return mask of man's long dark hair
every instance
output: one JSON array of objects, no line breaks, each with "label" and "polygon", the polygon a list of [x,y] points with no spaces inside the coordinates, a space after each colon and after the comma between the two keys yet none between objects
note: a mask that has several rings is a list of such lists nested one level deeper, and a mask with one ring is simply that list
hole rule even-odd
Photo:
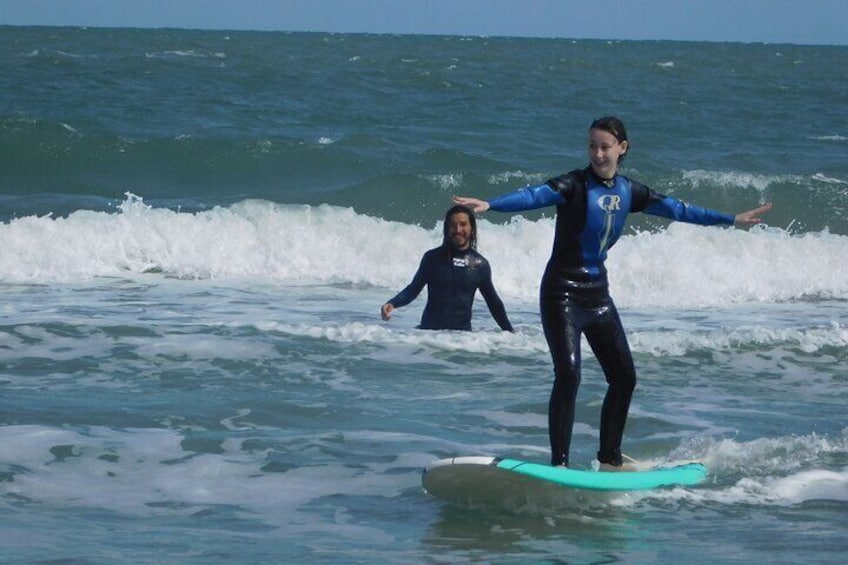
[{"label": "man's long dark hair", "polygon": [[476,250],[477,244],[477,232],[476,219],[472,210],[466,206],[462,205],[455,205],[446,212],[443,227],[443,241],[442,246],[449,249],[453,246],[450,240],[450,232],[449,221],[452,216],[458,213],[463,213],[468,215],[469,220],[471,227],[470,248]]}]

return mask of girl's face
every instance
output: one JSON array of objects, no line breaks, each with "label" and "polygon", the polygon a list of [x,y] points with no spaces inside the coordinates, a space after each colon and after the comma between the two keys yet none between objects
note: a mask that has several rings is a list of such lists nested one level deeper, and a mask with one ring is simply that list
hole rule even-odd
[{"label": "girl's face", "polygon": [[606,131],[598,129],[591,129],[589,133],[588,154],[591,165],[595,173],[600,177],[604,179],[610,179],[616,174],[619,161],[627,151],[628,145],[627,141],[619,142],[617,138],[612,134]]}]

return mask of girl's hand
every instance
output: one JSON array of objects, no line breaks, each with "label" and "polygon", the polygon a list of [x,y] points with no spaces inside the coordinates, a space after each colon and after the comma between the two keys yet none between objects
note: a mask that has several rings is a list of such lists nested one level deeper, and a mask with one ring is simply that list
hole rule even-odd
[{"label": "girl's hand", "polygon": [[762,219],[758,217],[763,213],[769,211],[772,207],[772,203],[767,203],[767,204],[751,210],[737,214],[735,217],[734,225],[737,227],[746,227],[761,223]]},{"label": "girl's hand", "polygon": [[455,196],[451,197],[455,204],[466,206],[476,213],[483,213],[489,209],[489,204],[487,201],[475,198]]}]

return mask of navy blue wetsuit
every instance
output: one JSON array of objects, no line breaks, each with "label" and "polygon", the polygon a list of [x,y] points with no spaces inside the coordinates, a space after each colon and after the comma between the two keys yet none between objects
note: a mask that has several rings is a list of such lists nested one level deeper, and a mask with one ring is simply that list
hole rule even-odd
[{"label": "navy blue wetsuit", "polygon": [[577,391],[581,377],[580,335],[584,334],[604,372],[608,387],[601,413],[599,461],[620,466],[622,459],[620,447],[636,376],[630,349],[617,311],[608,291],[607,271],[604,265],[608,249],[613,246],[623,231],[629,212],[642,212],[675,220],[704,225],[733,225],[734,216],[687,204],[677,199],[659,194],[641,184],[619,175],[608,181],[601,180],[589,167],[565,174],[539,186],[524,188],[488,201],[492,210],[507,212],[521,211],[555,205],[557,209],[555,235],[552,253],[541,282],[540,295],[541,320],[554,365],[555,379],[549,404],[549,430],[553,465],[568,465]]},{"label": "navy blue wetsuit", "polygon": [[487,260],[475,250],[470,248],[462,251],[454,249],[447,244],[426,252],[411,283],[388,302],[397,308],[407,305],[417,297],[426,284],[428,288],[428,296],[419,328],[428,329],[471,330],[472,305],[476,291],[480,290],[494,319],[504,331],[513,331],[504,306],[493,285],[490,266]]}]

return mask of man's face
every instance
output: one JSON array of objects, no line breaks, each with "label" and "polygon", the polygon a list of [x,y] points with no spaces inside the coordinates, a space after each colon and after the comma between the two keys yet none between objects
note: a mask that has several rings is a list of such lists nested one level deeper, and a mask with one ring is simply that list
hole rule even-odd
[{"label": "man's face", "polygon": [[459,250],[465,250],[469,248],[471,242],[472,228],[469,216],[463,212],[459,212],[450,216],[448,223],[448,231],[452,245]]}]

